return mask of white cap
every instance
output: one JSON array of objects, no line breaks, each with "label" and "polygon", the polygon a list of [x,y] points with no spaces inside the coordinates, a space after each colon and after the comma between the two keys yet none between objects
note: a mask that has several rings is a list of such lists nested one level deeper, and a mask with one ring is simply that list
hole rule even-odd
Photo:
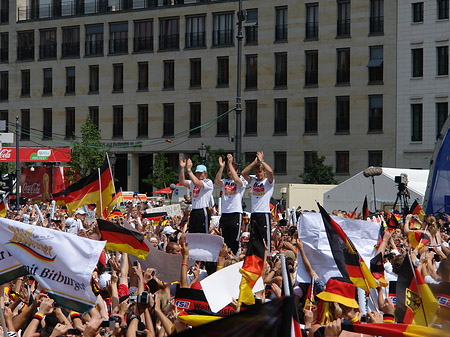
[{"label": "white cap", "polygon": [[108,273],[104,273],[100,276],[99,281],[99,285],[100,289],[105,289],[107,285],[107,281],[108,283],[111,279],[111,275]]},{"label": "white cap", "polygon": [[79,208],[78,208],[75,213],[75,215],[80,214],[81,215],[85,215],[86,213],[83,209]]},{"label": "white cap", "polygon": [[173,234],[176,230],[174,229],[170,226],[166,226],[166,228],[165,226],[162,232],[164,234],[169,234],[169,235]]}]

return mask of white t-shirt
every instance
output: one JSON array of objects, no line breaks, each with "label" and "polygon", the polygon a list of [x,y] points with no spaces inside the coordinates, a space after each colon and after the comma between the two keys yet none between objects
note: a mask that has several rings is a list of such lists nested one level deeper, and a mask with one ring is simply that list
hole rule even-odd
[{"label": "white t-shirt", "polygon": [[255,175],[251,175],[251,191],[252,197],[251,195],[252,205],[252,213],[270,213],[270,208],[269,204],[273,193],[273,189],[275,181],[274,180],[271,184],[266,177],[263,181],[258,181]]},{"label": "white t-shirt", "polygon": [[246,187],[248,183],[243,177],[239,177],[243,184],[244,185],[240,186],[232,179],[226,178],[221,180],[223,184],[222,189],[222,213],[232,213],[237,212],[242,213],[242,200]]},{"label": "white t-shirt", "polygon": [[195,186],[191,180],[189,180],[190,189],[192,193],[192,203],[191,208],[194,209],[200,209],[208,207],[211,197],[213,190],[213,182],[209,179],[204,179],[206,180],[202,180],[204,187],[202,188]]}]

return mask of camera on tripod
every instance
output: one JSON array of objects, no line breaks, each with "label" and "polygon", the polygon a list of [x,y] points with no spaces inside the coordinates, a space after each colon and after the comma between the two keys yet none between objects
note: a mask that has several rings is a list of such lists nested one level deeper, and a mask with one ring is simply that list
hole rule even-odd
[{"label": "camera on tripod", "polygon": [[408,175],[404,173],[401,173],[400,176],[395,176],[394,180],[397,185],[398,183],[398,187],[399,191],[404,191],[406,188],[408,184]]}]

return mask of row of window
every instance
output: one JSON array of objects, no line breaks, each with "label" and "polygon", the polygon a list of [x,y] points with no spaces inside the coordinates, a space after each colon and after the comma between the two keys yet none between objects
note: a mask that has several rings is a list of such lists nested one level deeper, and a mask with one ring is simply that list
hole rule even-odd
[{"label": "row of window", "polygon": [[[440,46],[436,48],[436,76],[445,76],[449,74],[449,46]],[[423,70],[424,66],[423,61],[424,57],[423,56],[423,48],[416,48],[411,50],[411,60],[412,77],[423,77]]]},{"label": "row of window", "polygon": [[[417,103],[415,104],[411,104],[411,141],[423,141],[423,103]],[[440,102],[435,104],[436,124],[436,138],[438,138],[445,122],[448,116],[448,102]]]},{"label": "row of window", "polygon": [[[449,0],[436,0],[436,16],[437,20],[444,20],[449,19]],[[412,22],[416,23],[420,23],[424,21],[424,2],[415,2],[411,4],[412,8]]]}]

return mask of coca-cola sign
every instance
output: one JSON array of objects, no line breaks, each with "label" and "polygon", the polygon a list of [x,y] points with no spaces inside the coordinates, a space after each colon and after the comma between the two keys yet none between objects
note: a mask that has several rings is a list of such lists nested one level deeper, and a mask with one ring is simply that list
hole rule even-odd
[{"label": "coca-cola sign", "polygon": [[[70,148],[56,148],[52,149],[38,148],[20,148],[19,155],[19,161],[22,162],[69,162],[71,158],[71,152]],[[16,148],[2,148],[0,151],[0,162],[16,162]]]},{"label": "coca-cola sign", "polygon": [[12,149],[4,148],[0,150],[0,160],[7,161],[9,160],[7,159],[11,159],[12,155]]},{"label": "coca-cola sign", "polygon": [[22,186],[22,193],[25,194],[32,194],[36,195],[40,194],[41,186],[41,184],[37,182],[33,182],[35,183],[27,184],[29,183],[24,183]]}]

